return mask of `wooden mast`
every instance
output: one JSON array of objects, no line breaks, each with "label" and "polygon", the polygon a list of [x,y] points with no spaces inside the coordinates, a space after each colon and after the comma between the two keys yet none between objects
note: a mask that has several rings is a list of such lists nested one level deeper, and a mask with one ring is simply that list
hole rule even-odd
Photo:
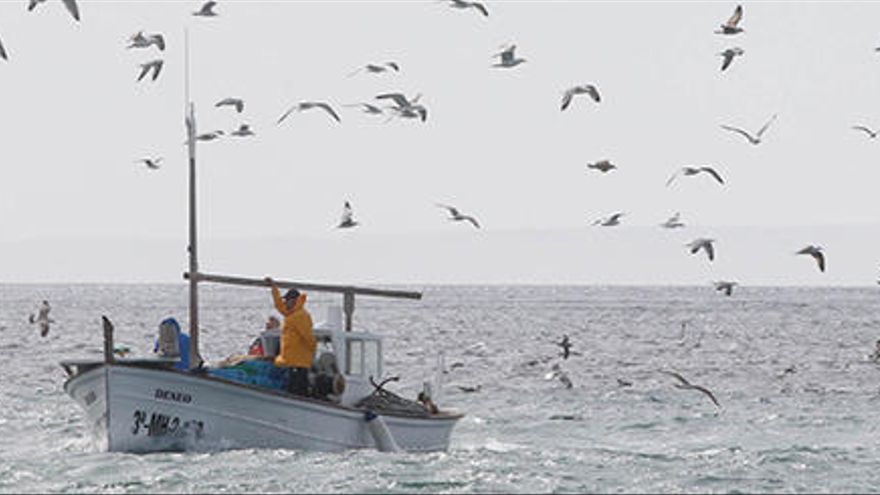
[{"label": "wooden mast", "polygon": [[[189,237],[188,251],[189,257],[189,272],[198,274],[197,240],[196,179],[196,127],[194,105],[190,100],[189,87],[189,41],[188,30],[185,30],[185,96],[186,102],[185,119],[187,134],[187,142],[189,169]],[[199,351],[198,279],[190,279],[190,302],[189,306],[190,340],[189,359],[191,369],[199,367],[202,363]]]}]

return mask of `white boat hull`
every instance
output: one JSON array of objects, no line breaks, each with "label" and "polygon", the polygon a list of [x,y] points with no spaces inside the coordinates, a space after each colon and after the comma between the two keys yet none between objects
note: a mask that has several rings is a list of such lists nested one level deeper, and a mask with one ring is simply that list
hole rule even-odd
[{"label": "white boat hull", "polygon": [[[65,384],[65,391],[84,409],[93,435],[109,451],[140,452],[240,448],[283,448],[328,451],[380,447],[365,418],[365,410],[231,382],[216,378],[166,369],[117,364],[101,364],[74,375]],[[403,451],[442,451],[448,448],[451,432],[461,414],[442,413],[437,415],[418,417],[384,414],[382,418],[396,445]]]}]

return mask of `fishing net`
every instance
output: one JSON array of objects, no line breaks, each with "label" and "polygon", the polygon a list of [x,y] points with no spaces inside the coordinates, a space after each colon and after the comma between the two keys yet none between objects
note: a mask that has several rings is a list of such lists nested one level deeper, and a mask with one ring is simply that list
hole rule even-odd
[{"label": "fishing net", "polygon": [[378,414],[389,414],[416,417],[428,417],[430,414],[422,404],[402,397],[392,392],[380,388],[376,390],[368,396],[362,399],[355,404],[356,407],[372,410]]}]

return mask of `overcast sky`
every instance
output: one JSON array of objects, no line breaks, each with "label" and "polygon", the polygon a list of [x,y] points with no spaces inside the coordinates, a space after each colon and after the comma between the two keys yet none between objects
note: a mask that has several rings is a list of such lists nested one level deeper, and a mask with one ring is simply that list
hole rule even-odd
[{"label": "overcast sky", "polygon": [[[184,29],[189,28],[192,94],[200,131],[230,130],[247,121],[258,135],[249,139],[228,138],[198,145],[201,267],[204,271],[327,282],[699,284],[726,277],[749,285],[869,285],[880,276],[880,142],[850,128],[855,124],[880,125],[880,3],[744,3],[743,33],[725,37],[712,32],[733,13],[736,3],[487,1],[490,17],[435,1],[218,1],[216,18],[193,17],[201,2],[79,1],[82,21],[76,24],[59,1],[49,0],[30,13],[23,2],[0,2],[0,36],[10,61],[0,61],[0,282],[178,281],[186,267],[187,178],[184,125]],[[341,104],[373,101],[377,94],[397,91],[421,97],[430,114],[426,123],[370,116]],[[341,125],[319,111],[296,113],[279,126],[276,121],[293,103],[306,100],[328,101],[341,113]],[[685,177],[666,187],[666,179],[683,165],[713,165],[727,180],[723,187],[706,176]],[[571,85],[594,83],[603,97],[600,104],[579,95],[565,112],[559,111],[562,92]],[[127,38],[139,30],[164,33],[168,49],[126,49]],[[779,115],[758,147],[719,127],[722,123],[756,131],[773,113]],[[491,68],[492,55],[511,42],[528,62],[509,70]],[[450,221],[435,202],[451,203],[481,220],[483,230]],[[701,236],[717,238],[717,260],[687,253],[686,242]],[[792,254],[809,243],[825,246],[829,270],[821,275],[810,258]],[[140,63],[159,58],[166,62],[158,81],[136,81]],[[348,75],[366,63],[398,62],[401,73]],[[335,230],[345,200],[350,200],[361,226],[345,231]],[[619,227],[595,227],[591,221],[619,210],[627,213]],[[746,51],[721,73],[719,52],[734,45]],[[687,228],[669,232],[656,225],[678,210]],[[243,114],[213,104],[228,95],[245,99]],[[606,157],[620,168],[604,175],[585,166]],[[145,156],[164,156],[160,170],[149,170],[134,161]]]}]

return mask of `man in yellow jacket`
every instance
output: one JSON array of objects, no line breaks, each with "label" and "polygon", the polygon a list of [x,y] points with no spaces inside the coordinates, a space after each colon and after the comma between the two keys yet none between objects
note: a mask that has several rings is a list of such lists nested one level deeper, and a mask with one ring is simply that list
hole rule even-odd
[{"label": "man in yellow jacket", "polygon": [[288,391],[297,395],[308,395],[308,371],[312,364],[317,345],[313,332],[313,324],[310,314],[304,307],[306,296],[295,289],[289,289],[282,298],[279,288],[271,277],[266,277],[265,281],[271,286],[273,299],[276,308],[284,317],[280,342],[280,351],[274,362],[276,366],[289,369],[289,378]]}]

